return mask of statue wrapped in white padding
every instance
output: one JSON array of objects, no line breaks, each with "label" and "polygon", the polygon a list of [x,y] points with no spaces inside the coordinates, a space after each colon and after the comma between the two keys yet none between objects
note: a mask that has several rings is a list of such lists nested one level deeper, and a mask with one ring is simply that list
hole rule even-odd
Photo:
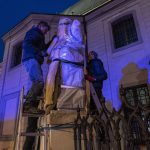
[{"label": "statue wrapped in white padding", "polygon": [[50,60],[51,62],[49,66],[49,70],[48,72],[46,86],[45,103],[45,107],[49,109],[54,109],[57,105],[57,109],[71,109],[79,107],[83,108],[84,106],[84,75],[83,71],[84,53],[84,47],[83,40],[81,32],[80,22],[76,19],[72,21],[71,19],[67,18],[62,18],[59,22],[57,35],[53,40],[47,51],[50,56]]}]

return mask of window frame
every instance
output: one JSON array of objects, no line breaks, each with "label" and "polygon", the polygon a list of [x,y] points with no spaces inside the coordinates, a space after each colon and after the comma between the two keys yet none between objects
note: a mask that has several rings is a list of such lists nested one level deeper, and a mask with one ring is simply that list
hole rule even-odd
[{"label": "window frame", "polygon": [[15,56],[16,58],[15,53],[16,49],[15,48],[19,46],[21,46],[23,41],[19,41],[14,44],[12,46],[11,51],[12,49],[10,60],[9,69],[12,69],[17,67],[21,65],[22,59],[23,48],[21,54],[21,59],[19,64],[15,65],[14,64]]},{"label": "window frame", "polygon": [[[132,90],[134,94],[133,95],[134,100],[133,98],[133,100],[135,105],[130,105],[128,99],[127,101],[126,93],[125,96],[125,100],[127,104],[128,102],[128,106],[129,105],[133,108],[134,107],[136,108],[138,103],[140,103],[140,107],[138,104],[138,108],[140,108],[142,109],[138,112],[139,111],[134,112],[135,110],[136,109],[132,109],[126,105],[124,105],[124,111],[125,119],[129,121],[130,125],[131,135],[132,137],[133,135],[134,141],[136,144],[137,145],[145,144],[145,142],[141,137],[142,135],[142,131],[143,129],[140,130],[141,132],[137,132],[136,133],[137,129],[140,129],[141,127],[140,121],[136,118],[139,117],[140,117],[141,120],[143,120],[143,115],[147,110],[147,109],[145,110],[144,108],[147,108],[150,103],[150,101],[148,102],[147,100],[147,106],[142,104],[140,100],[141,100],[139,96],[139,100],[138,98],[138,90],[139,88],[143,88],[143,87],[147,89],[148,95],[144,95],[150,97],[150,93],[149,84],[145,83],[142,84],[134,85],[132,86],[124,87],[125,92],[130,91],[128,90]],[[145,116],[144,117],[146,119],[147,130],[148,131],[150,127],[149,125],[149,121],[148,119],[150,118],[147,118],[147,120]],[[135,113],[135,115],[132,119],[128,116],[133,113]],[[139,128],[134,128],[135,126],[132,125],[136,125],[134,124],[139,125]],[[139,137],[134,138],[134,135]],[[137,101],[139,102],[136,103],[136,101]],[[135,93],[136,91],[137,93]],[[141,107],[142,105],[142,108]]]},{"label": "window frame", "polygon": [[[134,10],[133,10],[118,16],[114,19],[110,21],[110,35],[111,41],[112,53],[116,53],[129,48],[137,45],[142,43],[143,42],[142,39],[140,30],[138,20],[136,15],[136,11]],[[114,39],[113,33],[112,30],[112,24],[115,22],[119,21],[119,20],[124,18],[125,17],[129,15],[132,15],[134,22],[137,34],[137,36],[138,40],[134,42],[124,46],[117,48],[115,48]]]}]

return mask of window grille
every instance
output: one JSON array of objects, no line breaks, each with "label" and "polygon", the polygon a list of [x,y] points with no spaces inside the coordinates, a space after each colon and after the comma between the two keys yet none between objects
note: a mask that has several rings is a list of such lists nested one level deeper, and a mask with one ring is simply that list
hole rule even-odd
[{"label": "window grille", "polygon": [[131,134],[133,135],[131,135],[134,140],[134,144],[142,144],[143,143],[142,138],[141,129],[138,121],[134,118],[134,119],[131,120],[130,124],[131,130]]},{"label": "window grille", "polygon": [[150,134],[150,115],[147,120],[147,125],[149,136]]},{"label": "window grille", "polygon": [[135,24],[134,19],[132,14],[128,15],[127,15],[117,20],[112,23],[112,32],[113,36],[114,46],[115,49],[128,45],[137,41],[138,41],[138,37]]},{"label": "window grille", "polygon": [[145,105],[146,105],[150,103],[150,97],[148,88],[147,84],[144,84],[136,86],[125,88],[126,97],[125,95],[126,99],[126,101],[127,101],[129,105],[134,106],[139,102],[140,104]]},{"label": "window grille", "polygon": [[[150,134],[150,116],[148,117],[146,117],[147,112],[146,111],[145,107],[148,107],[150,103],[150,97],[148,88],[147,84],[143,84],[141,85],[130,87],[125,88],[125,96],[126,102],[133,108],[137,108],[135,107],[139,106],[138,110],[134,115],[138,118],[139,116],[141,121],[146,123],[148,133]],[[141,127],[140,123],[137,119],[133,118],[132,118],[130,122],[131,136],[133,137],[135,145],[136,144],[143,144],[144,142],[143,138],[142,140]],[[125,106],[124,112],[125,114],[125,118],[128,120],[130,120],[130,117],[133,112],[134,114],[134,109],[132,109],[129,107]]]}]

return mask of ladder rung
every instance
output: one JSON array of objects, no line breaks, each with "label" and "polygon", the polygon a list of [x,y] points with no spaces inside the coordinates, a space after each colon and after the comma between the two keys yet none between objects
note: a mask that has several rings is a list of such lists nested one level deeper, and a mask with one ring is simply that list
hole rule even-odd
[{"label": "ladder rung", "polygon": [[31,132],[30,133],[24,132],[23,132],[19,135],[24,136],[44,136],[44,133]]},{"label": "ladder rung", "polygon": [[[36,99],[36,101],[39,101],[44,99],[44,97],[40,96],[39,95]],[[26,96],[24,94],[23,99],[26,99]],[[34,101],[34,100],[33,99],[33,101]]]},{"label": "ladder rung", "polygon": [[43,100],[45,98],[43,96],[39,96],[38,98],[37,96],[37,100]]},{"label": "ladder rung", "polygon": [[43,114],[34,114],[26,113],[22,113],[22,116],[25,117],[41,117],[45,115]]}]

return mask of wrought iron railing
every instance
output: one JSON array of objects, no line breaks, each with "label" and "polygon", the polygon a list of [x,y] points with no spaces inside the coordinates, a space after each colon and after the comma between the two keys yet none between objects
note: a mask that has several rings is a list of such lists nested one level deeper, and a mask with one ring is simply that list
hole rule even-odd
[{"label": "wrought iron railing", "polygon": [[[144,149],[150,150],[150,98],[146,88],[145,95],[146,93],[146,101],[147,103],[142,104],[138,96],[133,96],[134,101],[136,98],[136,103],[133,105],[133,102],[129,103],[128,99],[127,101],[127,88],[125,88],[121,87],[120,91],[121,101],[122,99],[122,104],[121,108],[117,111],[116,110],[112,108],[111,110],[106,107],[105,98],[103,97],[100,99],[101,109],[99,112],[93,114],[87,113],[87,115],[83,117],[80,113],[80,110],[78,110],[77,117],[75,121],[74,130],[74,140],[75,150],[140,150],[142,146],[146,148]],[[143,88],[138,88],[137,92],[141,92],[139,91],[139,89],[143,90]],[[145,91],[141,91],[143,94],[144,92]]]}]

